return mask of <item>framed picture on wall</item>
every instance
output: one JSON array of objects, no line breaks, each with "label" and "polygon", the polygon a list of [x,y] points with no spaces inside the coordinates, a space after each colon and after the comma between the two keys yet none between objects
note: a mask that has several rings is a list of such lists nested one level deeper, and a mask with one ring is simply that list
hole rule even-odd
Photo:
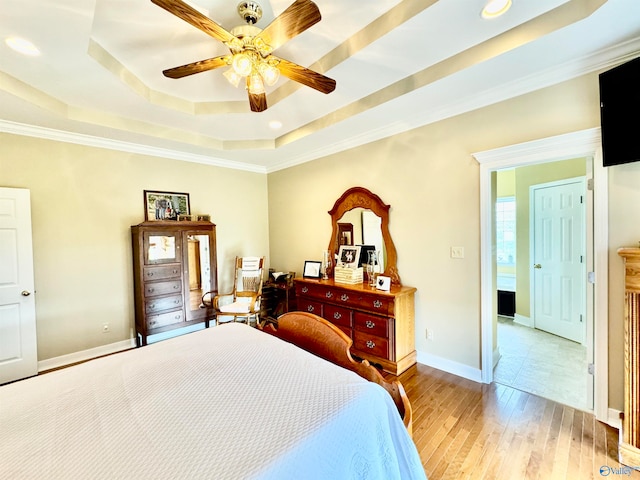
[{"label": "framed picture on wall", "polygon": [[145,214],[145,221],[177,221],[179,216],[190,215],[190,201],[188,193],[167,192],[161,191],[144,190]]},{"label": "framed picture on wall", "polygon": [[318,261],[310,261],[308,260],[304,262],[303,277],[308,278],[320,278],[321,274],[321,268],[322,262]]}]

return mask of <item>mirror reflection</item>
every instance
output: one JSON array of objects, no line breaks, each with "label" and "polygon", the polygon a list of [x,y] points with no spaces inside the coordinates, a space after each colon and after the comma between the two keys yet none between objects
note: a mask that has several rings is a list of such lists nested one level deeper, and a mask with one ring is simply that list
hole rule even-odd
[{"label": "mirror reflection", "polygon": [[148,257],[150,261],[165,260],[176,259],[176,249],[175,236],[150,235],[149,238],[149,244]]},{"label": "mirror reflection", "polygon": [[189,235],[187,245],[190,299],[190,310],[197,310],[200,305],[202,296],[204,293],[212,290],[210,269],[211,271],[209,245],[209,239],[208,235]]},{"label": "mirror reflection", "polygon": [[358,207],[344,213],[342,217],[338,220],[338,245],[358,245],[371,246],[374,248],[362,249],[360,265],[367,262],[366,254],[369,249],[377,252],[377,262],[380,266],[378,270],[381,272],[385,270],[385,248],[381,225],[381,218],[377,216],[374,212],[368,209]]}]

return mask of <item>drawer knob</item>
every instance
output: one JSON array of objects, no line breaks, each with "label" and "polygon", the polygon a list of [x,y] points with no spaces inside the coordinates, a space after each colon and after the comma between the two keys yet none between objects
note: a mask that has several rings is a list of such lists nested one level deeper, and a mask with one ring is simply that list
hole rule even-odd
[{"label": "drawer knob", "polygon": [[149,309],[151,310],[155,309],[155,304],[149,304]]},{"label": "drawer knob", "polygon": [[375,342],[371,340],[368,340],[366,343],[367,348],[372,349],[376,346]]},{"label": "drawer knob", "polygon": [[315,309],[313,305],[309,305],[308,304],[307,311],[313,313]]},{"label": "drawer knob", "polygon": [[366,327],[371,329],[375,327],[375,322],[371,321],[372,320],[367,320],[365,323]]},{"label": "drawer knob", "polygon": [[154,275],[153,272],[148,272],[147,275],[148,277],[152,277]]},{"label": "drawer knob", "polygon": [[174,290],[177,290],[181,287],[177,284],[173,286]]},{"label": "drawer knob", "polygon": [[303,292],[301,293],[307,293],[308,291],[308,287],[304,286],[306,287],[302,287],[301,291]]},{"label": "drawer knob", "polygon": [[340,298],[341,301],[345,302],[349,300],[349,296],[345,293],[346,294],[342,294]]},{"label": "drawer knob", "polygon": [[333,297],[333,293],[331,291],[327,291],[325,294],[326,299],[327,298],[331,298]]},{"label": "drawer knob", "polygon": [[147,291],[149,293],[153,293],[155,290],[155,288],[148,288]]},{"label": "drawer knob", "polygon": [[373,306],[376,308],[380,308],[383,304],[380,300],[376,299],[373,303]]},{"label": "drawer knob", "polygon": [[340,319],[342,318],[342,314],[339,312],[334,312],[334,316],[333,314],[334,319]]}]

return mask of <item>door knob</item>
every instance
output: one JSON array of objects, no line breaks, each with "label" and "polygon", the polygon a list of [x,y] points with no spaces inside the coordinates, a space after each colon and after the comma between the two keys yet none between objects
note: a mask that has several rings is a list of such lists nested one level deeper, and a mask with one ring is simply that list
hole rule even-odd
[{"label": "door knob", "polygon": [[536,269],[540,269],[542,268],[541,265],[542,264],[534,264],[534,268]]},{"label": "door knob", "polygon": [[26,290],[23,290],[21,293],[21,295],[26,297],[30,295],[32,293]]}]

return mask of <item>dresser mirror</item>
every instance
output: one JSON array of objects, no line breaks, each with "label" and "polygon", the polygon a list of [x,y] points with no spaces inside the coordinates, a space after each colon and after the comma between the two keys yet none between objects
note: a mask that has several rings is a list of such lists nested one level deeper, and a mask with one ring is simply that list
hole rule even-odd
[{"label": "dresser mirror", "polygon": [[336,201],[332,209],[328,212],[331,216],[332,224],[332,234],[328,250],[335,256],[341,244],[345,244],[345,226],[350,224],[354,227],[351,236],[351,244],[373,245],[380,254],[381,266],[381,274],[390,277],[393,285],[401,285],[396,263],[396,250],[390,235],[388,226],[390,206],[383,203],[379,197],[363,187],[353,187],[344,192],[342,196]]}]

